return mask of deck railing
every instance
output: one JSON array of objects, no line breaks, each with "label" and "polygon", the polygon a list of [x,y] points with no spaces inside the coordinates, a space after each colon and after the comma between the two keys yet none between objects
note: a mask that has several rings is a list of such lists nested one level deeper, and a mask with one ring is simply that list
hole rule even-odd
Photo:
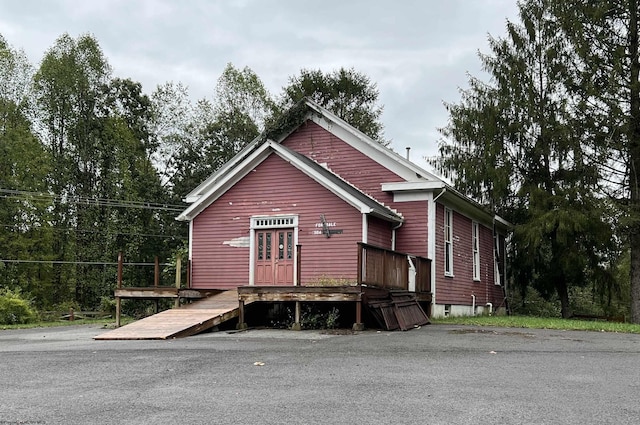
[{"label": "deck railing", "polygon": [[416,272],[415,281],[415,292],[431,292],[431,260],[427,258],[418,256],[410,257],[414,263],[415,268]]},{"label": "deck railing", "polygon": [[363,243],[358,243],[358,283],[388,289],[394,289],[409,290],[410,273],[414,273],[410,267],[409,258],[415,270],[415,292],[430,292],[431,268],[431,260],[421,257],[395,251]]}]

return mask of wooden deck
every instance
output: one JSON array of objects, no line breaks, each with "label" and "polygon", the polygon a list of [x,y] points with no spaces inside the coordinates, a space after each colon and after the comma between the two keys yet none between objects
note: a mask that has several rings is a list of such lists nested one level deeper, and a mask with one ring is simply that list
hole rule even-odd
[{"label": "wooden deck", "polygon": [[178,308],[167,310],[94,337],[97,340],[134,340],[167,339],[183,337],[194,335],[235,317],[239,315],[238,293],[236,289],[217,293],[206,298]]}]

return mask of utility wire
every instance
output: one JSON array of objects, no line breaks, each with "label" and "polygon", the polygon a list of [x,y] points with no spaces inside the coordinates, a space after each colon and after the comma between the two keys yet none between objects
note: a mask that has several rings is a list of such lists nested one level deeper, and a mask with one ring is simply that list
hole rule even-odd
[{"label": "utility wire", "polygon": [[[63,231],[97,234],[111,235],[152,237],[172,239],[177,239],[186,240],[188,237],[179,236],[175,236],[156,234],[133,233],[117,232],[108,231],[92,230],[88,230],[71,228],[48,226],[29,227],[29,231],[38,230],[44,231],[46,230],[50,230],[58,232],[65,232]],[[0,223],[0,227],[3,227],[7,229],[15,229],[16,231],[17,224],[4,224]]]},{"label": "utility wire", "polygon": [[71,203],[87,205],[145,209],[175,212],[183,212],[186,206],[143,201],[139,201],[92,197],[88,197],[72,195],[66,196],[47,193],[26,191],[20,190],[0,188],[0,198],[11,198],[22,199],[29,198],[42,201],[47,200],[58,201],[62,203]]},{"label": "utility wire", "polygon": [[[7,259],[0,259],[0,262],[5,263],[23,263],[46,264],[85,265],[118,265],[118,262],[108,262],[86,261],[73,261],[51,260],[29,260]],[[154,266],[156,263],[130,262],[124,262],[123,265],[130,266]],[[170,263],[159,263],[159,266],[168,266],[173,265]]]}]

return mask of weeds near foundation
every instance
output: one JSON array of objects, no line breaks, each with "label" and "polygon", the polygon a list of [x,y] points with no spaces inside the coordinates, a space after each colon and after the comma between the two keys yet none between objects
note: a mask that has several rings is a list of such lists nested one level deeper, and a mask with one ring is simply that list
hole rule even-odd
[{"label": "weeds near foundation", "polygon": [[[311,330],[334,329],[339,327],[340,312],[338,308],[334,307],[330,311],[323,310],[316,306],[312,305],[305,305],[301,311],[300,320],[301,329]],[[295,322],[295,316],[293,308],[287,307],[279,316],[271,320],[271,327],[281,329],[291,329]]]}]

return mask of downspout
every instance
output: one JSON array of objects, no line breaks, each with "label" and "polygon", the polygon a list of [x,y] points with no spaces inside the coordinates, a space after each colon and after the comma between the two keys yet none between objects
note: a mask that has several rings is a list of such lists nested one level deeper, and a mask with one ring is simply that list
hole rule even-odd
[{"label": "downspout", "polygon": [[471,295],[472,299],[472,316],[475,316],[476,297],[474,294],[473,294]]},{"label": "downspout", "polygon": [[396,230],[400,228],[403,224],[403,220],[396,225],[396,226],[392,228],[392,243],[391,250],[395,251],[396,249]]},{"label": "downspout", "polygon": [[493,312],[493,304],[491,302],[487,302],[489,303],[486,303],[486,307],[490,308],[489,309],[489,316],[491,316]]}]

